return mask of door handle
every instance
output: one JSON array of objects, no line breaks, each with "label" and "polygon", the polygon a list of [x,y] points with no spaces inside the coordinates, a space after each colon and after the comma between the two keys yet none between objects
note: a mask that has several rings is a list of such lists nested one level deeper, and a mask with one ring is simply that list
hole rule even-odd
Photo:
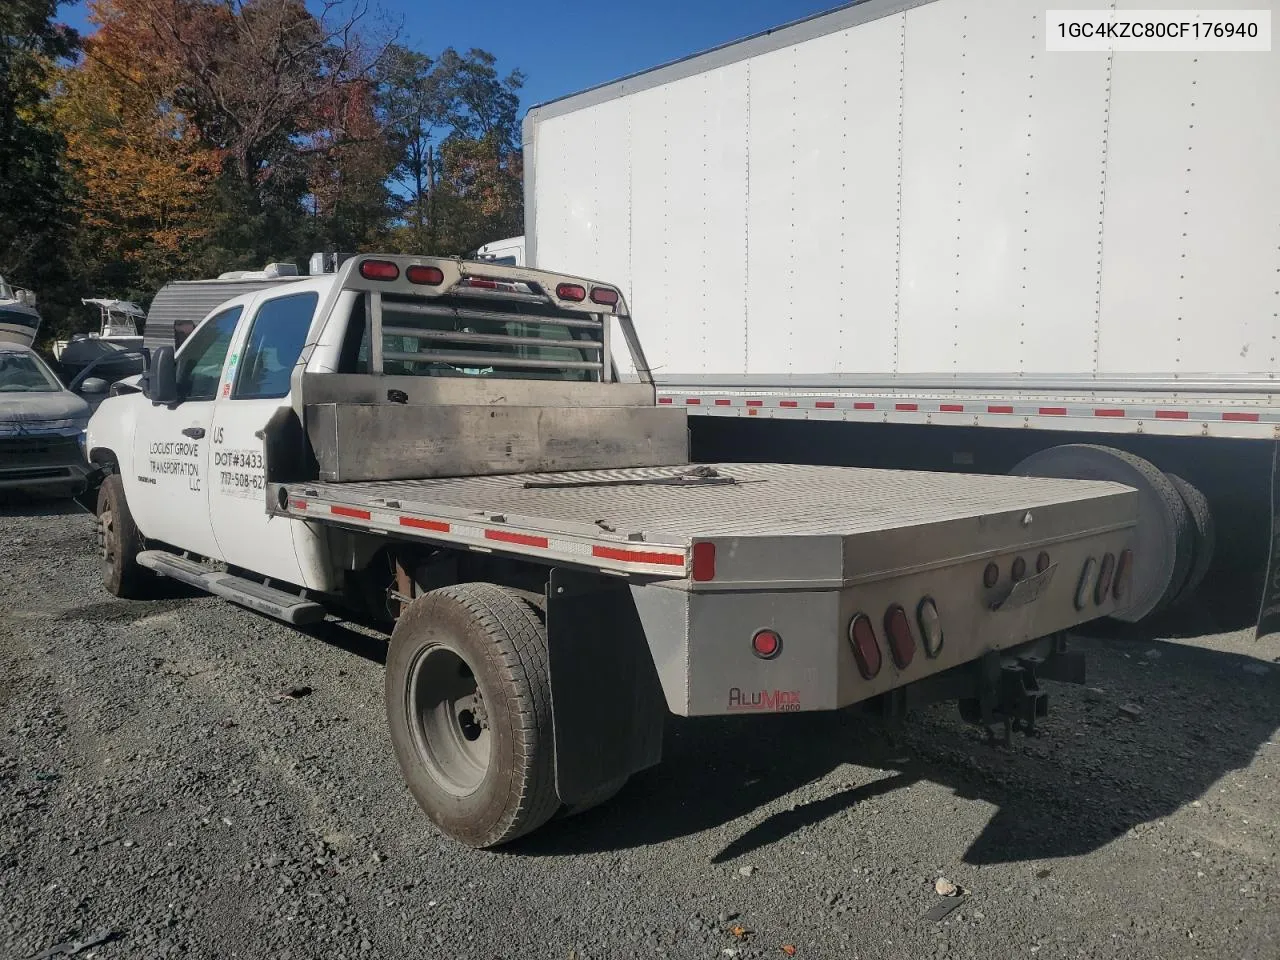
[{"label": "door handle", "polygon": [[200,439],[204,437],[206,432],[204,428],[200,427],[188,427],[181,431],[184,436],[194,439]]}]

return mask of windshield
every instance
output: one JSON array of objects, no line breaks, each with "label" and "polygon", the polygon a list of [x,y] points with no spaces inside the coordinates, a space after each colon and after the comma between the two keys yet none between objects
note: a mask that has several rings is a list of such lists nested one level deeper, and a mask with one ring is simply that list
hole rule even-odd
[{"label": "windshield", "polygon": [[0,352],[0,393],[29,392],[60,392],[61,386],[51,372],[33,355],[24,353]]}]

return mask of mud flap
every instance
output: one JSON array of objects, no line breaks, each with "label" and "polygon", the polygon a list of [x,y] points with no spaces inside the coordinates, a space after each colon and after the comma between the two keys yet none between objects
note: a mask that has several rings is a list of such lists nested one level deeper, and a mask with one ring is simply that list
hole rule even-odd
[{"label": "mud flap", "polygon": [[628,583],[557,568],[552,570],[548,587],[546,617],[555,750],[556,791],[562,802],[569,805],[587,800],[600,789],[661,761],[662,737],[667,707]]},{"label": "mud flap", "polygon": [[1256,640],[1280,631],[1280,440],[1273,445],[1273,459],[1271,477],[1270,518],[1267,566],[1255,635]]}]

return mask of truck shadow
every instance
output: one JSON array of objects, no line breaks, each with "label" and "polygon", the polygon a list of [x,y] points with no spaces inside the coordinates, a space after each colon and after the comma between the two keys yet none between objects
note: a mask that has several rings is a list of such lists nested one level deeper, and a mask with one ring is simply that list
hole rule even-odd
[{"label": "truck shadow", "polygon": [[[718,863],[753,853],[881,795],[908,791],[925,782],[942,785],[959,797],[984,801],[998,809],[962,858],[972,865],[1066,857],[1092,852],[1130,829],[1164,816],[1201,797],[1226,773],[1246,767],[1280,726],[1280,667],[1250,656],[1167,642],[1143,644],[1105,639],[1084,639],[1077,643],[1089,655],[1090,686],[1049,685],[1052,710],[1038,738],[1016,735],[1009,747],[960,721],[953,704],[943,704],[918,712],[892,731],[876,720],[852,712],[755,718],[673,719],[668,728],[664,764],[637,776],[608,807],[551,825],[509,848],[512,853],[535,856],[627,848],[670,841],[706,831],[735,832],[738,822],[798,791],[797,803],[744,828],[710,859]],[[929,823],[908,824],[899,812],[894,827],[928,831]],[[904,800],[900,810],[923,809]]]}]

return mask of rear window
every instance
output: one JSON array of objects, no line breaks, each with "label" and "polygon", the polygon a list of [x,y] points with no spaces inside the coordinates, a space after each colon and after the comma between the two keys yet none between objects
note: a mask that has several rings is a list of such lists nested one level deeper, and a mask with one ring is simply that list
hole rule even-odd
[{"label": "rear window", "polygon": [[518,305],[502,304],[501,311],[480,309],[473,303],[457,304],[444,297],[429,302],[383,296],[382,305],[384,372],[395,375],[558,380],[580,382],[601,380],[602,367],[601,323],[586,314],[556,317],[545,310],[522,312]]}]

